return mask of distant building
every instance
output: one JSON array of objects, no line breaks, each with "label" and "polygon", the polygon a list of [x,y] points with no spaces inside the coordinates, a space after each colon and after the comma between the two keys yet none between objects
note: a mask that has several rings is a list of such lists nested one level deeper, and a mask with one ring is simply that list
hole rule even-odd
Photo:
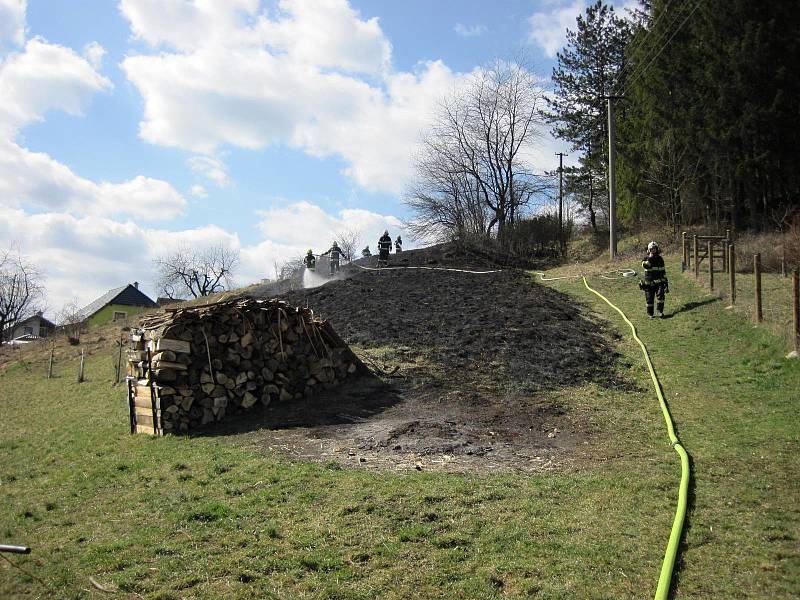
[{"label": "distant building", "polygon": [[4,332],[3,339],[15,342],[21,342],[30,341],[41,338],[47,337],[53,333],[55,329],[55,325],[50,321],[43,317],[43,312],[37,312],[36,314],[21,321],[9,328]]},{"label": "distant building", "polygon": [[166,297],[157,297],[156,303],[158,307],[162,307],[173,305],[184,301],[182,299],[178,299]]},{"label": "distant building", "polygon": [[138,281],[109,291],[85,307],[79,312],[84,322],[91,325],[113,321],[124,320],[143,311],[148,308],[154,308],[158,305],[138,289]]}]

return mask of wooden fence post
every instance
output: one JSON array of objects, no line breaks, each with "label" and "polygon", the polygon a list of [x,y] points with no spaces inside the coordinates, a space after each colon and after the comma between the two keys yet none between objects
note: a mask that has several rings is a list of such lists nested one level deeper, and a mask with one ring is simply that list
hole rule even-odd
[{"label": "wooden fence post", "polygon": [[78,379],[78,383],[80,383],[84,381],[84,350],[82,347],[81,352],[81,357],[79,371]]},{"label": "wooden fence post", "polygon": [[682,248],[683,258],[682,271],[683,271],[689,268],[688,255],[688,249],[687,244],[686,233],[684,230],[682,233]]},{"label": "wooden fence post", "polygon": [[730,301],[731,307],[735,305],[736,296],[735,273],[735,247],[733,242],[728,243],[728,254],[729,276],[729,283]]},{"label": "wooden fence post", "polygon": [[52,377],[53,366],[54,356],[54,348],[55,347],[51,346],[51,351],[50,351],[48,367],[47,379],[51,379]]},{"label": "wooden fence post", "polygon": [[714,289],[714,268],[713,245],[713,241],[709,240],[707,243],[708,254],[709,260],[709,280],[710,290],[713,291]]},{"label": "wooden fence post", "polygon": [[712,292],[714,291],[714,243],[712,240],[708,240],[708,245],[707,243],[708,251],[708,285]]},{"label": "wooden fence post", "polygon": [[758,253],[753,256],[753,263],[755,286],[755,313],[757,322],[761,323],[763,320],[762,304],[761,283],[761,268],[760,253]]},{"label": "wooden fence post", "polygon": [[120,382],[122,366],[122,353],[123,343],[122,338],[117,341],[119,348],[118,359],[116,367],[115,376],[115,380],[114,385],[118,385]]},{"label": "wooden fence post", "polygon": [[698,237],[695,233],[693,236],[693,254],[694,268],[695,278],[698,279],[699,277],[699,269],[698,246]]},{"label": "wooden fence post", "polygon": [[723,270],[726,274],[730,268],[729,261],[729,257],[726,250],[728,245],[731,241],[730,236],[730,229],[726,229],[726,234],[724,243],[723,248]]},{"label": "wooden fence post", "polygon": [[800,272],[796,269],[792,272],[793,305],[794,347],[796,353],[800,354]]}]

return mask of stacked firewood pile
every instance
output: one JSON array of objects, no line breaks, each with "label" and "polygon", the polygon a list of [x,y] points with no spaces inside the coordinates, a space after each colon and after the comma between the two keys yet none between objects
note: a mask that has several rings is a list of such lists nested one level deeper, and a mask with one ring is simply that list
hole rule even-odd
[{"label": "stacked firewood pile", "polygon": [[335,332],[328,322],[315,318],[311,309],[293,307],[283,301],[241,298],[208,305],[166,309],[162,312],[142,318],[141,327],[132,334],[133,347],[128,353],[129,401],[131,415],[131,431],[157,434],[191,431],[237,413],[274,402],[290,402],[312,397],[317,390],[331,388],[350,376],[367,369]]}]

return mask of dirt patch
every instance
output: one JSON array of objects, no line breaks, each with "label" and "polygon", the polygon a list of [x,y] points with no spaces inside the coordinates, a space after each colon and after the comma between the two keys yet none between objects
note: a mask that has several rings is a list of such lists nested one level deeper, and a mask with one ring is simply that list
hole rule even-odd
[{"label": "dirt patch", "polygon": [[[291,292],[281,297],[292,303],[311,306],[319,316],[329,319],[336,330],[376,374],[301,404],[269,406],[259,424],[240,423],[248,438],[305,459],[336,460],[370,468],[390,469],[507,470],[540,471],[567,464],[586,440],[586,430],[577,417],[550,401],[550,390],[589,381],[612,383],[615,355],[599,332],[598,324],[583,317],[567,296],[535,283],[529,275],[517,270],[480,274],[414,269],[367,271],[351,266],[346,279],[333,281],[319,288]],[[437,248],[392,255],[392,265],[484,269],[493,266],[480,259]]]}]

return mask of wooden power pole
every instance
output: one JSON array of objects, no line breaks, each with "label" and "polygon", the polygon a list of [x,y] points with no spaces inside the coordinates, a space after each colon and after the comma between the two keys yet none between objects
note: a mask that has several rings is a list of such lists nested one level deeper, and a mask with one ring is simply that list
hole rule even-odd
[{"label": "wooden power pole", "polygon": [[563,152],[559,152],[555,155],[559,156],[559,209],[558,213],[559,227],[559,242],[561,251],[563,252],[564,247],[563,236],[563,158],[565,155]]},{"label": "wooden power pole", "polygon": [[615,260],[617,253],[616,209],[616,180],[615,173],[616,151],[616,139],[615,122],[613,104],[613,100],[620,96],[607,96],[608,128],[608,140],[609,144],[608,163],[609,210],[609,234],[610,258]]}]

